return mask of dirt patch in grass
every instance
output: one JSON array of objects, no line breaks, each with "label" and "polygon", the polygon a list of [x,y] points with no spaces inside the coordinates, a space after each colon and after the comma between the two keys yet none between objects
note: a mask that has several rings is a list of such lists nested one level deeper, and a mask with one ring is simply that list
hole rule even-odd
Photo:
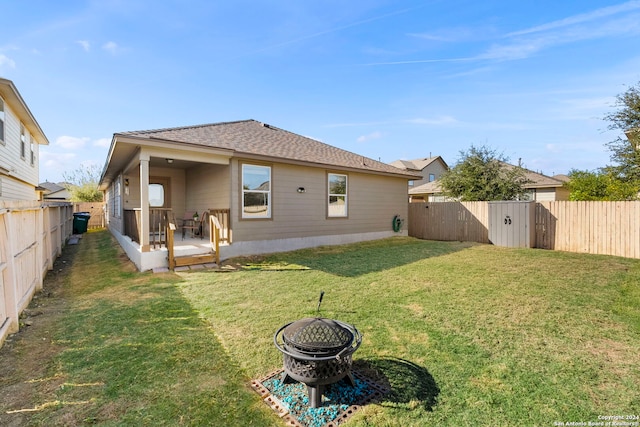
[{"label": "dirt patch in grass", "polygon": [[65,379],[51,371],[54,358],[61,350],[60,346],[51,339],[56,323],[67,309],[67,302],[64,295],[63,285],[69,274],[78,246],[71,246],[64,249],[63,255],[55,261],[53,270],[47,274],[43,289],[34,296],[29,306],[23,313],[20,320],[20,331],[8,337],[0,351],[0,425],[13,427],[27,425],[29,414],[54,403],[45,401],[44,396],[49,396],[64,383]]}]

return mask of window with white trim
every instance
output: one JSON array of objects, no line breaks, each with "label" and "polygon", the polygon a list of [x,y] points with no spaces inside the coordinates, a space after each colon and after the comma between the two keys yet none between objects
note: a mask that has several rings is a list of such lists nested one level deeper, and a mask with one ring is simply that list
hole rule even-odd
[{"label": "window with white trim", "polygon": [[33,166],[35,165],[35,161],[34,140],[33,136],[31,136],[30,141],[30,160],[31,166]]},{"label": "window with white trim", "polygon": [[328,217],[346,217],[348,213],[347,178],[347,175],[342,174],[328,173],[328,209],[327,213]]},{"label": "window with white trim", "polygon": [[5,119],[4,102],[2,98],[0,98],[0,143],[4,145],[5,143]]},{"label": "window with white trim", "polygon": [[26,151],[26,134],[25,130],[24,125],[21,124],[20,129],[20,155],[22,159],[25,159]]},{"label": "window with white trim", "polygon": [[271,218],[271,167],[248,164],[242,164],[242,218],[246,218],[250,219],[257,218]]}]

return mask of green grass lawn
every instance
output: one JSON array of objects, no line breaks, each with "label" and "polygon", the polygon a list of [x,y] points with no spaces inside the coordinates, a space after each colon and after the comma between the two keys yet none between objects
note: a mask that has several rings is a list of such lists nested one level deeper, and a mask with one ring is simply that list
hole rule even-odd
[{"label": "green grass lawn", "polygon": [[368,405],[350,420],[348,426],[464,426],[552,425],[556,422],[593,422],[606,415],[640,415],[640,260],[526,249],[510,249],[456,242],[436,242],[402,238],[300,251],[247,260],[250,269],[222,274],[211,270],[174,274],[141,274],[125,269],[107,232],[86,234],[65,285],[68,308],[54,336],[60,351],[51,365],[50,374],[62,384],[48,400],[59,402],[33,415],[32,425],[148,425],[283,426],[247,385],[251,378],[259,378],[281,367],[282,359],[273,344],[273,333],[284,323],[315,314],[319,292],[325,292],[320,315],[354,324],[364,335],[362,346],[354,355],[356,366],[388,382],[393,390],[378,404]]},{"label": "green grass lawn", "polygon": [[349,423],[354,426],[491,425],[551,425],[555,422],[597,422],[599,414],[640,414],[640,261],[620,258],[460,243],[423,241],[401,238],[353,245],[299,251],[266,257],[248,271],[226,274],[208,272],[183,274],[178,286],[200,314],[210,322],[231,358],[237,361],[249,377],[259,377],[280,366],[282,357],[274,348],[271,337],[281,324],[314,314],[320,291],[326,291],[320,314],[354,324],[364,335],[363,344],[354,357],[361,366],[375,369],[387,379],[394,389],[381,404],[367,407]]}]

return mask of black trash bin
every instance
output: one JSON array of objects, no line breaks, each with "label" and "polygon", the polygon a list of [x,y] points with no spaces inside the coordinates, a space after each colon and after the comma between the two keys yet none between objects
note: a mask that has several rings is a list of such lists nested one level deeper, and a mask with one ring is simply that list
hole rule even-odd
[{"label": "black trash bin", "polygon": [[77,212],[72,215],[74,216],[73,223],[73,234],[81,234],[86,232],[88,224],[90,217],[90,212]]}]

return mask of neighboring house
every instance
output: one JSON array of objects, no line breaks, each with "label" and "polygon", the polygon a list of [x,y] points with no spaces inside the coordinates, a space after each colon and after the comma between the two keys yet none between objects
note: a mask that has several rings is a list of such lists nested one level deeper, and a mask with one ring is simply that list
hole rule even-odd
[{"label": "neighboring house", "polygon": [[[526,177],[530,182],[523,186],[528,190],[527,200],[542,201],[564,201],[569,200],[569,190],[563,185],[566,180],[564,175],[558,175],[555,177],[550,177],[524,168]],[[434,181],[409,189],[410,202],[439,202],[449,200],[442,194],[442,190],[438,181]],[[501,162],[505,168],[514,168],[515,166],[507,163]]]},{"label": "neighboring house", "polygon": [[[220,248],[220,258],[291,250],[301,248],[369,240],[407,234],[406,230],[393,232],[393,219],[397,215],[406,220],[408,209],[406,193],[408,180],[421,177],[386,164],[253,120],[240,121],[114,134],[100,182],[107,204],[107,225],[136,265],[142,271],[168,265],[167,252],[150,244],[150,226],[155,211],[167,212],[172,218],[183,218],[186,212],[228,211],[228,243]],[[138,242],[134,241],[132,222],[139,233]]]},{"label": "neighboring house", "polygon": [[436,181],[444,172],[448,170],[448,166],[444,160],[439,156],[431,157],[412,160],[397,160],[390,163],[391,165],[409,172],[422,176],[421,179],[409,181],[409,188],[413,188],[430,182]]},{"label": "neighboring house", "polygon": [[0,200],[38,200],[39,162],[39,145],[46,145],[50,143],[12,81],[0,77]]},{"label": "neighboring house", "polygon": [[55,201],[70,201],[71,195],[65,186],[55,183],[48,182],[44,182],[39,184],[42,194],[42,200]]}]

